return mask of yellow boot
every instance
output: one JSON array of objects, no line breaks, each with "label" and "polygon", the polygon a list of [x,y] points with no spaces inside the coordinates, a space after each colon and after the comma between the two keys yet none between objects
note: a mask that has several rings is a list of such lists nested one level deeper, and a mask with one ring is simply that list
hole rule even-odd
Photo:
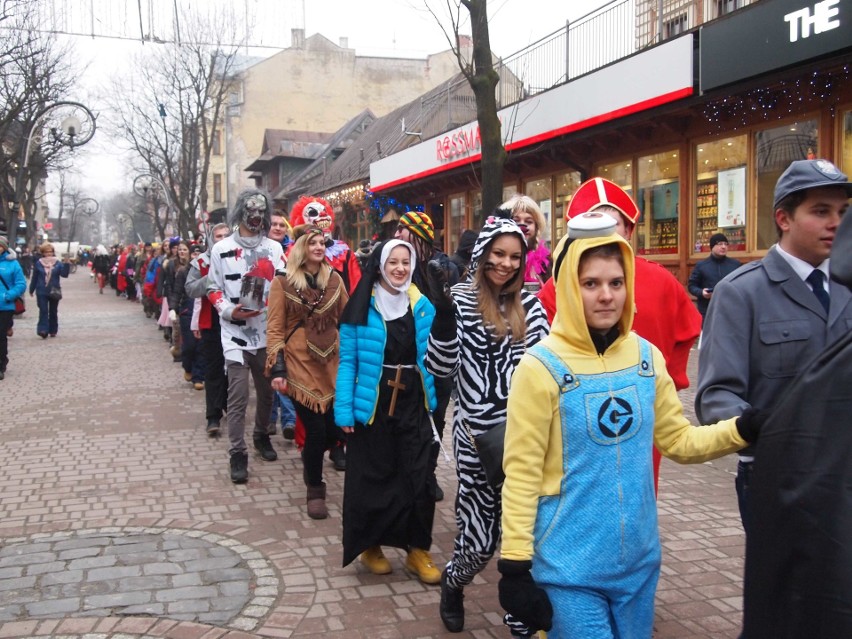
[{"label": "yellow boot", "polygon": [[405,563],[406,569],[416,574],[420,581],[426,584],[436,584],[440,583],[441,577],[441,573],[435,565],[428,551],[417,548],[412,548],[408,553]]},{"label": "yellow boot", "polygon": [[384,555],[380,546],[374,546],[364,551],[360,556],[360,561],[372,574],[381,575],[390,574],[392,571],[391,565]]}]

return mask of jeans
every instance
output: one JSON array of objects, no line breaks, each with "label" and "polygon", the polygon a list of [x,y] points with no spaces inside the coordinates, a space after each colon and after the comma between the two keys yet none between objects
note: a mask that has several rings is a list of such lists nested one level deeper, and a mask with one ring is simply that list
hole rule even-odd
[{"label": "jeans", "polygon": [[225,363],[217,318],[214,319],[215,328],[201,330],[201,341],[200,348],[206,364],[205,379],[206,419],[220,421],[227,406],[227,390],[228,382],[225,371]]},{"label": "jeans", "polygon": [[737,475],[735,481],[735,485],[742,525],[747,537],[749,532],[751,516],[748,501],[748,488],[750,484],[753,462],[739,461],[737,467]]},{"label": "jeans", "polygon": [[0,371],[5,372],[7,368],[8,360],[8,340],[7,331],[12,326],[13,318],[13,311],[9,310],[10,311],[0,311]]},{"label": "jeans", "polygon": [[37,293],[36,297],[39,310],[39,316],[37,326],[37,334],[51,334],[55,335],[58,331],[58,307],[59,301],[50,299],[46,293]]},{"label": "jeans", "polygon": [[205,382],[206,362],[202,348],[200,339],[196,339],[190,327],[191,323],[191,314],[182,313],[179,317],[180,328],[182,335],[182,347],[181,351],[182,365],[185,372],[191,374],[191,379],[192,383]]},{"label": "jeans", "polygon": [[296,412],[291,399],[287,395],[274,391],[271,414],[269,421],[270,425],[277,425],[280,412],[280,417],[282,426],[294,426],[296,419]]}]

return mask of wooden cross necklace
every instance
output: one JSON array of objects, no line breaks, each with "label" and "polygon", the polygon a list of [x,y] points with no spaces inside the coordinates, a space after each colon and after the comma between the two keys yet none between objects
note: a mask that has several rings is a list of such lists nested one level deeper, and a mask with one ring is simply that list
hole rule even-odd
[{"label": "wooden cross necklace", "polygon": [[401,382],[402,367],[397,367],[395,379],[387,381],[387,385],[393,389],[391,399],[388,415],[392,418],[394,416],[398,393],[398,391],[406,389],[406,385]]}]

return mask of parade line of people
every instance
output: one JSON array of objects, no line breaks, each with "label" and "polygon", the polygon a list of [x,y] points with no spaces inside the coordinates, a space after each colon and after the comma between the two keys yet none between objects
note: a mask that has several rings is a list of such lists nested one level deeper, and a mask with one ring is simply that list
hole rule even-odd
[{"label": "parade line of people", "polygon": [[[334,211],[323,198],[302,196],[287,217],[273,210],[269,194],[256,188],[242,191],[224,221],[192,241],[173,238],[159,246],[98,247],[89,261],[100,295],[107,287],[140,307],[158,326],[187,383],[205,394],[206,434],[227,433],[232,483],[248,481],[250,455],[245,432],[252,386],[255,401],[251,445],[261,463],[278,459],[270,437],[279,431],[301,450],[307,517],[329,518],[328,499],[342,503],[342,565],[358,560],[371,574],[384,575],[394,571],[383,547],[402,549],[405,569],[423,583],[440,586],[439,616],[450,633],[465,629],[464,590],[498,551],[499,599],[510,635],[587,638],[651,637],[661,558],[656,502],[659,454],[681,463],[698,463],[735,452],[752,452],[774,406],[760,401],[712,401],[722,384],[701,381],[698,402],[708,425],[690,425],[676,392],[687,385],[686,367],[689,351],[701,331],[702,317],[682,287],[668,271],[635,255],[629,241],[641,212],[628,193],[612,182],[596,177],[580,186],[565,211],[568,233],[550,252],[542,237],[544,217],[534,199],[516,195],[488,216],[482,228],[466,232],[455,255],[449,257],[436,248],[434,223],[425,212],[402,211],[394,238],[361,244],[356,251],[334,237]],[[776,252],[828,271],[828,251],[808,251],[811,236],[834,232],[852,194],[848,179],[827,161],[796,162],[779,178]],[[454,507],[457,529],[452,553],[441,566],[430,556],[436,503],[444,497],[435,473],[440,455],[454,460],[458,485]],[[703,283],[704,343],[714,344],[704,381],[721,369],[715,325],[725,310],[718,304],[766,260]],[[37,328],[43,337],[57,334],[56,312],[48,297],[65,268],[44,248],[30,286],[46,311]],[[2,364],[7,367],[6,333],[25,278],[0,237]],[[814,278],[806,272],[799,283],[813,312],[837,316],[834,305],[852,323],[852,303],[845,288],[804,286]],[[323,469],[326,452],[338,471],[346,471],[342,495],[328,495]],[[757,531],[739,479],[740,503],[747,532]],[[817,211],[811,201],[826,192],[836,197]],[[452,431],[445,451],[442,436],[447,411]],[[713,237],[722,257],[727,240]]]}]

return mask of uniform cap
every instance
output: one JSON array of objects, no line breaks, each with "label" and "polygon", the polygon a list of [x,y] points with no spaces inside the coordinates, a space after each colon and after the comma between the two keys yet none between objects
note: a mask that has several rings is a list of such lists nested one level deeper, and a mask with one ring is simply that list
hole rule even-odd
[{"label": "uniform cap", "polygon": [[808,189],[821,187],[840,186],[845,187],[847,197],[852,197],[852,187],[847,176],[843,173],[830,161],[823,159],[801,160],[792,162],[788,168],[782,173],[776,184],[774,194],[774,208],[777,208],[781,200],[796,192]]}]

